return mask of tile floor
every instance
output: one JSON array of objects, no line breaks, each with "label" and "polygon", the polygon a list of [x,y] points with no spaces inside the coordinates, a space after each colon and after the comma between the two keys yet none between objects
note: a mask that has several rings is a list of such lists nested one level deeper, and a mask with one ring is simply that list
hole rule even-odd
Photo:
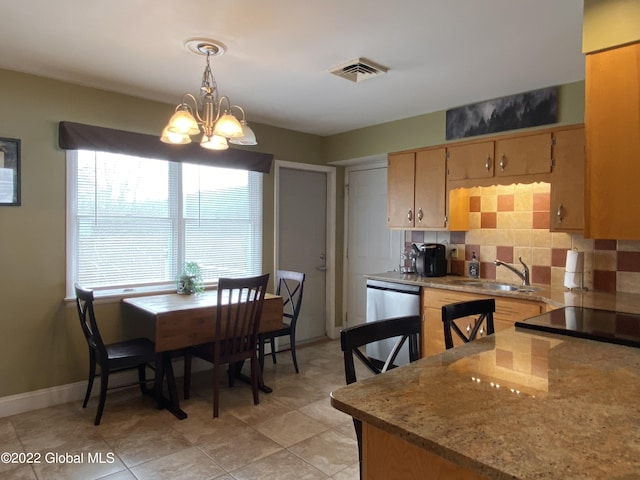
[{"label": "tile floor", "polygon": [[221,408],[219,419],[212,419],[212,392],[208,371],[194,374],[191,399],[180,404],[190,417],[180,421],[166,411],[156,409],[150,397],[142,396],[137,388],[109,391],[101,426],[93,425],[98,400],[92,398],[87,409],[81,409],[81,402],[74,402],[0,419],[0,452],[40,453],[40,464],[21,464],[0,463],[1,479],[130,480],[171,480],[328,479],[343,480],[359,478],[357,444],[351,418],[330,407],[329,392],[344,385],[343,363],[338,340],[332,340],[298,349],[299,375],[295,374],[289,352],[279,353],[277,366],[267,358],[265,368],[265,382],[274,388],[273,394],[261,394],[259,406],[253,406],[250,386],[238,381],[233,388],[223,387],[220,394]]}]

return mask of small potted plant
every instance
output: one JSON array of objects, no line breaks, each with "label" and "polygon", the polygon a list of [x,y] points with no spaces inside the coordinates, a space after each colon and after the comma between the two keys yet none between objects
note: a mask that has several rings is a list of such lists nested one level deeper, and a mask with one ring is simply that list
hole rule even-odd
[{"label": "small potted plant", "polygon": [[177,293],[179,294],[192,295],[190,294],[200,293],[204,291],[201,268],[197,262],[190,261],[184,264],[180,275],[177,282]]}]

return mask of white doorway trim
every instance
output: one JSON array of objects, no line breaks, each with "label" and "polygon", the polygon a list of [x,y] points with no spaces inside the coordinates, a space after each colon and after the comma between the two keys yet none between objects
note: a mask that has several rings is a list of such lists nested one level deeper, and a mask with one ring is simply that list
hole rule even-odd
[{"label": "white doorway trim", "polygon": [[327,177],[326,234],[326,265],[327,269],[326,282],[326,335],[333,339],[338,337],[339,328],[335,327],[336,289],[336,280],[335,276],[336,266],[336,167],[326,166],[279,160],[275,160],[274,175],[274,262],[275,270],[279,269],[279,227],[280,216],[279,211],[280,169],[284,168],[326,173]]}]

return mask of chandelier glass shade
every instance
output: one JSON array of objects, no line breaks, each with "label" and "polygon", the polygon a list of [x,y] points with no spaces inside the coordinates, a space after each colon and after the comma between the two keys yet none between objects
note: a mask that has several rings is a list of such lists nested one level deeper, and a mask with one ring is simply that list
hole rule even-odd
[{"label": "chandelier glass shade", "polygon": [[181,103],[176,107],[175,112],[164,129],[160,138],[162,142],[176,144],[186,144],[191,142],[191,136],[202,134],[200,145],[204,148],[216,150],[223,150],[228,148],[228,142],[243,145],[256,145],[257,141],[254,133],[246,123],[244,108],[231,104],[228,97],[219,95],[216,82],[210,67],[210,57],[219,51],[217,46],[203,43],[197,47],[200,52],[206,55],[206,67],[203,74],[199,101],[192,94],[184,94]]},{"label": "chandelier glass shade", "polygon": [[164,143],[179,144],[186,144],[192,142],[189,136],[178,133],[170,132],[168,127],[164,127],[162,134],[161,139]]}]

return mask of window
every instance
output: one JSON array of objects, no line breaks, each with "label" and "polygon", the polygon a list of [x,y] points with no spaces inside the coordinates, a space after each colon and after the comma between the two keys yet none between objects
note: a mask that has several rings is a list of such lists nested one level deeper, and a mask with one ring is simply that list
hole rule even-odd
[{"label": "window", "polygon": [[73,297],[73,285],[77,283],[103,293],[133,289],[156,289],[175,288],[175,282],[184,261],[197,261],[202,268],[204,282],[210,282],[224,276],[232,277],[262,274],[262,179],[259,173],[240,170],[171,162],[110,153],[83,151],[68,151],[67,291]]}]

